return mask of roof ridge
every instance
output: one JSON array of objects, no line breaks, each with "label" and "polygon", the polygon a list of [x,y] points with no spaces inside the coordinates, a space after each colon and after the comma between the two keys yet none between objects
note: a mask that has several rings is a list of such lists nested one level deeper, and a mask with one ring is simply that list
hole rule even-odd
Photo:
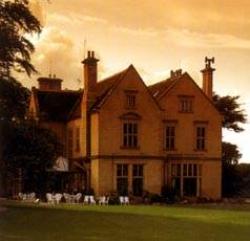
[{"label": "roof ridge", "polygon": [[116,73],[112,74],[112,75],[101,80],[97,82],[97,84],[105,82],[107,80],[111,79],[115,77],[117,77],[121,74],[122,74],[127,71],[127,70],[129,67],[125,69]]}]

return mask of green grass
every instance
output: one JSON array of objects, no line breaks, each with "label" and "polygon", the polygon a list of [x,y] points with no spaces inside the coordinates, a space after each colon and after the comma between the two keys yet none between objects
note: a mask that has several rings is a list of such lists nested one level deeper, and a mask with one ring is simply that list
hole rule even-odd
[{"label": "green grass", "polygon": [[171,241],[220,241],[250,241],[250,206],[216,206],[212,205],[191,207],[187,206],[113,206],[101,207],[97,206],[61,205],[55,207],[40,205],[35,205],[4,203],[8,210],[0,213],[0,241],[89,241],[93,240],[104,241],[162,241],[166,240]]}]

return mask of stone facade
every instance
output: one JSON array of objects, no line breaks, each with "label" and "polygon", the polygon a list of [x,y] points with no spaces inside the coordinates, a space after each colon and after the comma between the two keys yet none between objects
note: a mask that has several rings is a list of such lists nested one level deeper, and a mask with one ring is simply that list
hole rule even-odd
[{"label": "stone facade", "polygon": [[[93,188],[97,196],[115,191],[122,195],[132,194],[130,195],[141,196],[145,190],[151,193],[160,193],[164,186],[171,188],[181,196],[191,196],[217,199],[221,198],[221,124],[222,118],[211,102],[213,75],[214,70],[211,66],[211,59],[206,59],[206,68],[202,70],[203,78],[203,88],[201,89],[187,73],[183,73],[179,70],[171,73],[171,78],[147,87],[133,65],[123,71],[102,81],[97,81],[97,60],[93,52],[89,52],[88,57],[83,61],[84,67],[85,87],[83,91],[69,91],[49,89],[43,90],[33,89],[29,110],[32,114],[42,125],[55,131],[64,146],[63,155],[70,160],[72,169],[80,168],[86,177],[86,182],[83,188]],[[46,96],[48,92],[52,95],[58,94],[59,98],[72,100],[67,102],[67,110],[61,118],[50,119],[50,112],[56,107],[59,116],[64,103],[50,106],[52,110],[46,110]],[[47,118],[43,118],[44,114],[41,110],[47,113]]]}]

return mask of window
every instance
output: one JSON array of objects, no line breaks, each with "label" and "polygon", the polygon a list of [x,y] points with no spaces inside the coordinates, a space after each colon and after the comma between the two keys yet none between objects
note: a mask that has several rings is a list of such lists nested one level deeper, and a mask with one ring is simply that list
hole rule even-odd
[{"label": "window", "polygon": [[205,143],[206,145],[206,127],[202,126],[198,126],[200,127],[196,127],[196,150],[203,151],[204,151],[206,147]]},{"label": "window", "polygon": [[117,167],[117,190],[118,194],[124,196],[124,195],[128,195],[128,165],[126,164],[118,164]]},{"label": "window", "polygon": [[180,195],[181,187],[181,164],[172,164],[171,167],[172,184],[172,186],[173,190],[176,195]]},{"label": "window", "polygon": [[133,188],[133,195],[136,196],[142,196],[143,192],[143,165],[139,164],[135,164],[137,165],[133,165],[133,184],[132,182]]},{"label": "window", "polygon": [[200,191],[198,190],[198,186],[200,186],[201,166],[202,165],[197,164],[189,163],[183,165],[183,195],[186,196],[197,196],[197,195]]},{"label": "window", "polygon": [[73,133],[72,129],[69,129],[67,135],[68,153],[68,157],[72,157],[73,151]]},{"label": "window", "polygon": [[168,150],[174,150],[175,148],[175,126],[171,125],[167,125],[165,131],[165,149]]},{"label": "window", "polygon": [[191,96],[186,96],[184,97],[180,97],[180,112],[187,113],[193,112],[193,97]]},{"label": "window", "polygon": [[135,148],[138,147],[138,124],[134,122],[125,122],[127,123],[123,123],[123,147],[131,148]]},{"label": "window", "polygon": [[136,104],[136,98],[135,94],[126,94],[126,100],[127,98],[126,107],[131,109],[135,108]]},{"label": "window", "polygon": [[75,151],[78,152],[80,151],[80,128],[78,127],[77,126],[75,136],[76,140]]},{"label": "window", "polygon": [[199,196],[200,194],[201,182],[202,168],[201,164],[191,163],[186,163],[182,164],[178,163],[179,164],[172,164],[171,167],[171,173],[172,187],[175,194],[183,196]]}]

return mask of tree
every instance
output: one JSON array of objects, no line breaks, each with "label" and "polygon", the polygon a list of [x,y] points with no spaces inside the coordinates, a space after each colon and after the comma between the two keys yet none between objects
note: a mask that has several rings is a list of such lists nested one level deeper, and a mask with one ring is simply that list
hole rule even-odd
[{"label": "tree", "polygon": [[226,95],[228,96],[222,96],[222,97],[216,94],[213,97],[213,101],[215,106],[218,110],[223,116],[224,118],[222,124],[223,127],[229,130],[234,130],[232,131],[239,132],[240,132],[245,130],[243,128],[239,126],[239,124],[243,124],[247,122],[246,115],[243,109],[241,109],[241,106],[238,102],[239,98],[239,96],[232,96]]},{"label": "tree", "polygon": [[15,174],[16,170],[21,170],[23,180],[29,180],[23,183],[26,190],[31,191],[44,189],[42,183],[39,183],[40,177],[42,175],[47,171],[45,170],[52,168],[53,165],[56,159],[61,153],[61,146],[57,139],[55,134],[49,130],[38,126],[36,122],[32,121],[26,121],[22,123],[15,123],[12,129],[4,150],[4,158],[7,164],[7,168],[11,174]]},{"label": "tree", "polygon": [[43,172],[52,165],[56,157],[60,152],[60,145],[57,141],[56,135],[48,130],[40,128],[36,123],[28,121],[26,117],[27,108],[30,95],[30,91],[24,87],[13,77],[15,72],[24,72],[29,76],[37,71],[31,62],[31,55],[35,49],[33,45],[28,39],[28,34],[39,34],[41,31],[41,26],[39,22],[29,9],[29,0],[0,0],[0,107],[0,192],[1,190],[1,183],[5,182],[5,187],[8,179],[7,174],[11,177],[15,176],[17,170],[22,170],[24,177],[31,177],[35,173],[39,173]]},{"label": "tree", "polygon": [[[236,167],[240,158],[242,156],[238,149],[237,145],[223,141],[222,146],[222,196],[232,196],[238,193],[239,185],[241,179]],[[218,110],[223,116],[223,120],[222,124],[223,128],[233,131],[237,132],[241,132],[245,130],[239,125],[246,123],[247,119],[246,120],[246,115],[238,102],[240,96],[220,96],[216,94],[213,97],[213,101],[215,106]]]},{"label": "tree", "polygon": [[34,51],[34,47],[32,43],[27,39],[27,34],[41,33],[41,27],[40,23],[37,19],[32,13],[29,8],[29,0],[16,0],[14,1],[0,0],[0,76],[10,76],[12,75],[11,71],[26,72],[29,76],[36,71],[34,67],[30,61],[30,56]]},{"label": "tree", "polygon": [[222,145],[222,190],[223,196],[228,197],[233,196],[239,194],[239,190],[241,185],[241,177],[237,167],[238,161],[241,157],[241,154],[238,149],[237,145],[230,143],[227,142],[223,142]]}]

